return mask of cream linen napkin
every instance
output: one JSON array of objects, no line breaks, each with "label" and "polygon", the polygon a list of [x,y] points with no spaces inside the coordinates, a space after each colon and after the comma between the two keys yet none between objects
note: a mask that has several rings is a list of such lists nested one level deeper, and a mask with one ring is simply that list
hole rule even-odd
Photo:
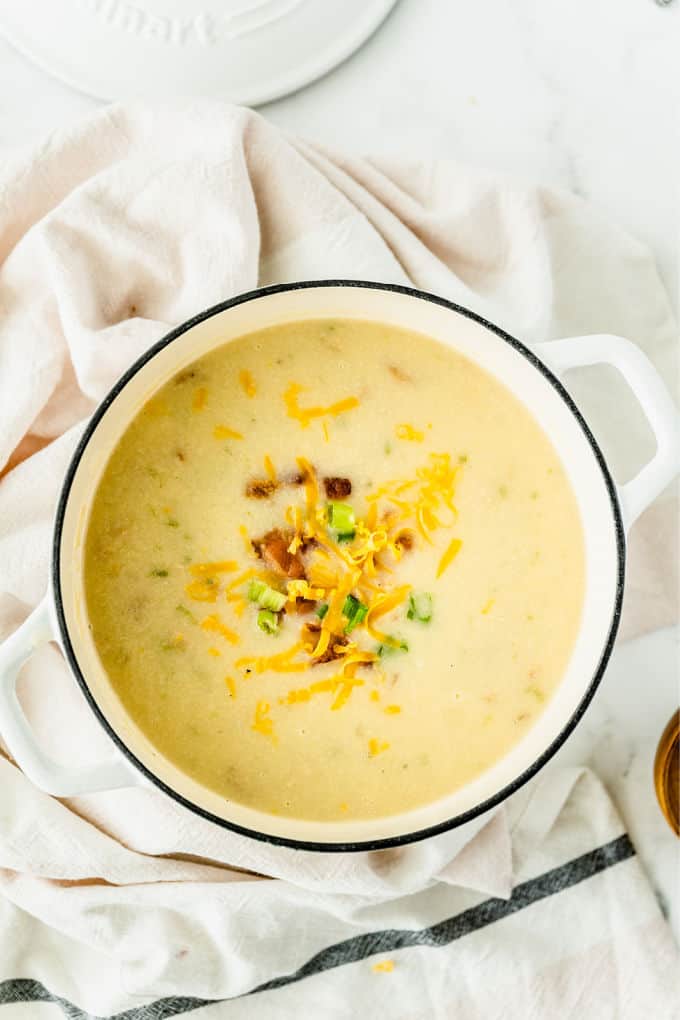
[{"label": "cream linen napkin", "polygon": [[[640,343],[669,378],[676,328],[652,261],[640,244],[608,227],[576,197],[540,189],[525,190],[454,164],[423,165],[341,158],[285,137],[254,113],[220,104],[203,103],[171,108],[112,107],[1,169],[0,175],[0,464],[38,449],[0,481],[0,638],[11,632],[41,597],[46,583],[52,516],[61,479],[85,418],[128,364],[172,326],[230,295],[275,281],[346,276],[414,284],[466,305],[529,342],[585,332],[617,332]],[[0,956],[28,962],[1,975],[39,977],[52,991],[100,1013],[127,1008],[127,997],[185,992],[215,998],[238,994],[304,963],[317,948],[345,937],[366,903],[383,904],[379,923],[410,924],[410,893],[456,886],[503,898],[513,888],[511,845],[504,814],[498,814],[455,861],[446,836],[401,851],[345,856],[303,854],[259,845],[196,819],[152,790],[121,790],[60,803],[36,791],[10,763],[0,761],[0,908],[6,912],[5,936],[0,923]],[[30,719],[51,754],[59,761],[94,760],[109,748],[53,647],[38,652],[25,671],[22,693]],[[667,499],[653,507],[634,529],[625,624],[627,634],[664,625],[674,618],[672,567],[674,505]],[[628,397],[597,371],[570,382],[623,478],[649,453],[647,434]],[[196,937],[203,950],[194,978],[173,962],[174,947]],[[160,856],[185,854],[278,877],[278,884],[246,878],[234,870]],[[120,987],[100,978],[110,960],[123,968]]]}]

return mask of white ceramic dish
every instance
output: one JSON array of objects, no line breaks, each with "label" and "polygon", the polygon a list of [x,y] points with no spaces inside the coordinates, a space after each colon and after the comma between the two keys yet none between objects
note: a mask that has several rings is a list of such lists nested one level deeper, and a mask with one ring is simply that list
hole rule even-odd
[{"label": "white ceramic dish", "polygon": [[[121,379],[95,413],[74,456],[65,481],[56,519],[51,587],[44,601],[0,650],[0,730],[18,764],[36,784],[54,795],[63,796],[150,782],[193,811],[217,823],[255,837],[307,849],[348,850],[393,846],[461,826],[461,846],[484,821],[484,815],[535,773],[561,745],[582,716],[604,671],[617,631],[624,584],[625,530],[678,472],[677,412],[655,369],[639,349],[625,339],[609,336],[590,336],[541,344],[532,352],[510,336],[466,310],[431,295],[394,286],[331,280],[273,287],[237,297],[192,319],[156,344]],[[86,621],[83,582],[83,538],[96,483],[119,436],[149,396],[179,370],[214,347],[236,337],[277,323],[326,316],[372,319],[429,334],[463,353],[501,380],[524,403],[551,438],[572,483],[583,522],[586,550],[586,593],[581,627],[563,681],[535,724],[505,758],[462,789],[416,810],[378,820],[315,823],[274,816],[229,802],[193,781],[160,755],[125,712],[101,667]],[[112,759],[93,768],[69,770],[45,759],[18,704],[15,688],[18,669],[38,644],[52,640],[60,645],[94,713],[112,740]],[[622,373],[646,412],[657,441],[656,454],[634,479],[617,488],[601,453],[577,408],[552,372],[599,362],[611,363]]]},{"label": "white ceramic dish", "polygon": [[325,74],[359,48],[384,19],[397,0],[202,0],[197,6],[182,0],[62,0],[58,3],[46,3],[42,0],[0,0],[0,32],[25,56],[72,87],[101,99],[128,100],[194,96],[221,98],[243,105],[258,105],[286,95]]}]

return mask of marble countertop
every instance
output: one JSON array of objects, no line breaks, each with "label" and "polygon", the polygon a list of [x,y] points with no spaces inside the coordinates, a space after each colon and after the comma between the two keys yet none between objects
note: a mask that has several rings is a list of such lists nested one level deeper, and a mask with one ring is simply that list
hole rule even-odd
[{"label": "marble countertop", "polygon": [[[521,179],[570,188],[604,211],[612,221],[651,247],[674,306],[678,307],[678,198],[680,77],[676,74],[680,24],[680,1],[633,0],[489,0],[483,5],[457,0],[401,0],[382,27],[358,53],[320,81],[261,110],[270,120],[289,130],[344,150],[376,154],[392,152],[417,158],[453,157]],[[590,764],[605,781],[618,806],[676,932],[680,936],[677,843],[657,808],[652,785],[652,761],[661,731],[678,704],[677,632],[661,630],[618,646],[592,707],[559,755],[564,762]],[[16,145],[33,141],[52,128],[70,123],[100,105],[37,69],[0,39],[0,156]]]}]

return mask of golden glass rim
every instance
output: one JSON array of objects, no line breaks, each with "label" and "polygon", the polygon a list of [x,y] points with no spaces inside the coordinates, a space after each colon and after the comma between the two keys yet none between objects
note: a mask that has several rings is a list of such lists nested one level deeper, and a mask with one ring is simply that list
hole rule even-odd
[{"label": "golden glass rim", "polygon": [[669,721],[660,739],[654,762],[654,781],[657,798],[663,814],[676,835],[680,837],[680,792],[679,788],[680,734],[680,708],[674,714]]}]

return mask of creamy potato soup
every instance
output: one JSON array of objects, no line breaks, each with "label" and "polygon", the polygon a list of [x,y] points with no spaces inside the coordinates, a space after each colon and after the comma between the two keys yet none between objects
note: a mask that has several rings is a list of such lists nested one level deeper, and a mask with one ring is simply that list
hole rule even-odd
[{"label": "creamy potato soup", "polygon": [[288,324],[231,341],[182,370],[145,405],[118,443],[98,486],[86,537],[86,596],[92,632],[102,663],[127,711],[160,752],[200,783],[229,799],[273,814],[320,820],[375,817],[404,811],[454,791],[504,756],[541,714],[565,670],[579,625],[584,589],[583,538],[576,502],[555,450],[532,417],[504,386],[468,360],[429,338],[376,323],[350,320],[320,320]]}]

